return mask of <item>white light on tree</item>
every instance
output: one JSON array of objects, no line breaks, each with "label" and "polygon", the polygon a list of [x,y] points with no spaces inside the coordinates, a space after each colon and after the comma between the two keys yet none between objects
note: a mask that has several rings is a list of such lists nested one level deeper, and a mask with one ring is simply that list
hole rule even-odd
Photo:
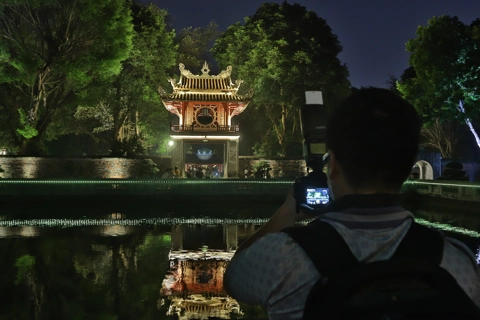
[{"label": "white light on tree", "polygon": [[170,140],[168,143],[169,146],[173,146],[174,145],[174,141]]},{"label": "white light on tree", "polygon": [[[480,138],[477,133],[472,124],[469,118],[466,118],[465,121],[467,125],[472,133],[475,139],[477,145],[480,149]],[[463,102],[464,101],[460,100],[457,109],[461,112],[465,114],[465,110],[464,107]]]}]

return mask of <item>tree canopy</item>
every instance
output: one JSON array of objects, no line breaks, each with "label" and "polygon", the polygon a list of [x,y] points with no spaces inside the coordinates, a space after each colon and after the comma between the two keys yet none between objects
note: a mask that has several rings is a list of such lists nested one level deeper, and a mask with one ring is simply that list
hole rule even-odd
[{"label": "tree canopy", "polygon": [[157,89],[158,85],[166,82],[168,77],[166,71],[172,67],[175,63],[176,48],[173,43],[174,32],[167,31],[165,23],[166,12],[151,4],[147,6],[133,4],[132,11],[134,27],[133,48],[128,59],[123,61],[121,71],[104,88],[104,93],[98,104],[78,107],[76,114],[77,119],[89,119],[98,126],[91,128],[92,133],[108,132],[110,136],[109,143],[113,154],[119,156],[140,154],[146,152],[143,147],[156,151],[162,148],[169,128],[168,113],[163,107]]},{"label": "tree canopy", "polygon": [[1,0],[0,5],[0,80],[2,100],[0,107],[9,117],[0,119],[3,122],[7,121],[11,130],[8,136],[22,153],[38,153],[39,146],[48,134],[51,138],[55,136],[56,132],[48,132],[51,123],[68,108],[72,108],[89,95],[88,89],[90,85],[119,73],[121,69],[121,63],[130,54],[133,29],[128,3],[121,0],[29,0],[21,1]]},{"label": "tree canopy", "polygon": [[[210,65],[214,65],[209,49],[215,40],[220,34],[217,24],[211,21],[207,26],[194,28],[190,26],[179,31],[175,38],[175,42],[178,46],[176,59],[177,61],[176,65],[182,62],[187,70],[200,70],[205,60],[208,61]],[[174,73],[178,72],[176,69]]]},{"label": "tree canopy", "polygon": [[339,41],[325,21],[315,13],[298,4],[284,4],[264,3],[253,16],[245,18],[245,24],[238,23],[231,26],[217,39],[212,50],[214,56],[222,68],[232,64],[234,75],[238,78],[244,80],[247,88],[254,91],[253,100],[245,112],[251,120],[255,122],[257,131],[251,133],[262,138],[256,146],[257,153],[270,156],[277,155],[286,155],[290,145],[300,145],[301,139],[299,121],[299,108],[305,102],[303,93],[307,90],[323,90],[324,100],[328,106],[349,94],[348,68],[339,61],[338,56],[342,49]]},{"label": "tree canopy", "polygon": [[[426,26],[419,26],[416,33],[417,37],[408,41],[406,45],[407,51],[411,53],[409,63],[411,67],[406,72],[397,86],[402,95],[415,106],[417,110],[422,117],[427,130],[441,132],[450,128],[457,123],[466,123],[472,132],[476,135],[472,122],[478,121],[480,116],[480,80],[478,76],[480,69],[480,19],[469,25],[463,23],[456,17],[442,16],[431,18]],[[444,141],[444,145],[448,147],[449,141]],[[439,141],[433,144],[442,145]],[[442,149],[438,149],[443,153]]]}]

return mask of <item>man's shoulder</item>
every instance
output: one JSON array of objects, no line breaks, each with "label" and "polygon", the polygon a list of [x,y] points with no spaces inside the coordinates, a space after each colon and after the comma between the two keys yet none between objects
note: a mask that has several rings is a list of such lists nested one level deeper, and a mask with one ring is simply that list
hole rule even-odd
[{"label": "man's shoulder", "polygon": [[477,259],[470,248],[466,244],[459,240],[449,237],[444,237],[445,242],[444,251],[443,263],[450,260],[456,260],[457,263],[459,258],[463,258],[464,261],[468,261],[476,267],[478,267]]},{"label": "man's shoulder", "polygon": [[229,294],[240,301],[251,304],[260,304],[266,306],[270,312],[283,314],[287,310],[300,314],[310,289],[320,276],[314,265],[304,251],[288,234],[281,232],[268,234],[258,239],[249,247],[235,255],[227,267],[224,277]]},{"label": "man's shoulder", "polygon": [[249,249],[251,248],[263,250],[267,249],[271,250],[272,253],[278,251],[275,249],[290,247],[294,247],[299,246],[294,240],[288,233],[284,232],[273,232],[275,233],[270,233],[261,238],[256,241]]},{"label": "man's shoulder", "polygon": [[[278,268],[282,268],[288,265],[302,263],[310,259],[303,249],[290,235],[284,232],[276,232],[274,233],[270,233],[255,241],[250,247],[235,255],[231,262],[232,264],[249,265],[255,264],[258,265],[269,265]],[[295,257],[295,261],[292,261],[292,257]]]}]

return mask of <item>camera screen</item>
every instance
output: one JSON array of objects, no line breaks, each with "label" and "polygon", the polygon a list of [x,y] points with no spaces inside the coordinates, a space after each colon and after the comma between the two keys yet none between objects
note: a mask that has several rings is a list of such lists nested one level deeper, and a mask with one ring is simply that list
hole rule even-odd
[{"label": "camera screen", "polygon": [[313,205],[327,204],[329,201],[329,192],[328,188],[307,188],[306,191],[306,204]]},{"label": "camera screen", "polygon": [[325,143],[310,142],[310,153],[314,155],[322,155],[326,153],[326,147]]}]

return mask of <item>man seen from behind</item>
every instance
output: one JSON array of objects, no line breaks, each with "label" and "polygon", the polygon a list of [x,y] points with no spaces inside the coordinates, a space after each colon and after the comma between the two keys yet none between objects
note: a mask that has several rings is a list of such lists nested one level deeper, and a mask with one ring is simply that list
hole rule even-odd
[{"label": "man seen from behind", "polygon": [[[326,135],[326,172],[334,209],[316,217],[331,225],[341,237],[357,260],[364,263],[390,259],[393,255],[412,224],[413,214],[399,205],[399,194],[403,183],[409,176],[416,159],[419,146],[421,123],[419,116],[413,106],[386,89],[369,88],[356,91],[338,107],[327,122]],[[230,295],[244,303],[264,305],[271,319],[301,319],[307,297],[312,287],[322,276],[302,247],[283,230],[295,226],[296,222],[313,218],[306,213],[296,213],[296,202],[291,189],[286,200],[267,223],[241,245],[226,270],[224,280],[225,288]],[[445,237],[443,255],[440,266],[451,274],[466,293],[476,304],[480,306],[480,273],[474,257],[462,242]]]}]

